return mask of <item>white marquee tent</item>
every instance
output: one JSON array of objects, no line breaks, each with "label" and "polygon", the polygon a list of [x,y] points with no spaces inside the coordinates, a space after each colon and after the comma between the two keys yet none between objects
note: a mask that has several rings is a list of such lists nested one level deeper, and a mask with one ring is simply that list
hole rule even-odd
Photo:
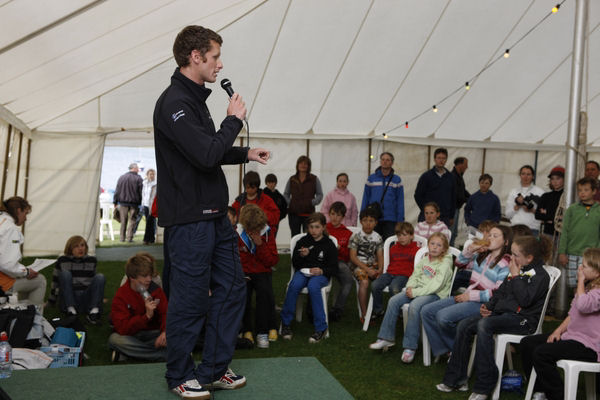
[{"label": "white marquee tent", "polygon": [[[467,187],[474,191],[482,170],[495,177],[493,189],[502,199],[517,182],[516,171],[521,164],[534,164],[540,170],[538,185],[545,186],[545,176],[551,167],[565,160],[575,0],[568,0],[528,35],[518,41],[548,13],[558,0],[127,0],[0,0],[0,163],[3,167],[2,195],[26,195],[34,208],[26,225],[26,254],[58,254],[71,234],[83,234],[93,245],[97,232],[97,199],[104,146],[152,146],[152,113],[156,99],[168,83],[175,66],[171,52],[173,38],[184,25],[200,24],[218,31],[224,38],[222,57],[225,66],[219,78],[228,77],[248,104],[251,145],[272,148],[275,156],[268,166],[248,165],[262,174],[276,172],[282,187],[293,172],[297,156],[308,153],[326,191],[333,189],[335,175],[342,170],[350,174],[350,189],[360,199],[365,176],[377,166],[377,155],[385,149],[396,154],[395,170],[404,179],[407,219],[414,221],[417,214],[412,196],[418,175],[430,166],[432,146],[448,146],[451,160],[460,155],[468,157]],[[590,158],[600,159],[600,7],[590,3],[582,104],[588,116],[587,146]],[[209,103],[215,122],[224,118],[227,98],[215,84]],[[238,193],[240,176],[238,167],[226,167],[232,200]],[[510,58],[498,60],[474,80],[474,76],[510,47]],[[469,80],[471,87],[440,101]],[[435,105],[440,111],[413,118]]]}]

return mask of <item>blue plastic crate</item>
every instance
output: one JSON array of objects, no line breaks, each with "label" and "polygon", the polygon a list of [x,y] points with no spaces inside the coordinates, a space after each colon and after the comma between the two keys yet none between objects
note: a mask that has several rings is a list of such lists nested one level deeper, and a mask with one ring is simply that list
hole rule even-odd
[{"label": "blue plastic crate", "polygon": [[85,332],[77,332],[77,334],[81,336],[78,347],[70,347],[55,345],[41,347],[40,350],[49,356],[53,358],[53,361],[48,368],[58,368],[69,367],[74,368],[79,366],[79,361],[82,354],[85,340]]}]

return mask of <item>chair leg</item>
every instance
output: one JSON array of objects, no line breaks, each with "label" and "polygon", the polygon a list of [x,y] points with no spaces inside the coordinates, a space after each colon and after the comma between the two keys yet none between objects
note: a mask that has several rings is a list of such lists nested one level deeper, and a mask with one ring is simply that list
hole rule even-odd
[{"label": "chair leg", "polygon": [[568,368],[564,368],[564,400],[576,400],[577,394],[578,380],[579,370]]},{"label": "chair leg", "polygon": [[421,325],[422,344],[423,358],[423,362],[424,366],[430,366],[431,364],[431,350],[429,341],[424,328],[422,324]]},{"label": "chair leg", "polygon": [[369,325],[372,314],[373,304],[373,298],[371,294],[369,300],[369,301],[365,317],[364,316],[363,330],[365,333],[368,329]]},{"label": "chair leg", "polygon": [[329,325],[328,312],[328,308],[327,304],[328,300],[328,295],[326,289],[327,288],[322,288],[321,291],[325,316],[326,321],[328,329],[327,328],[326,334],[326,338],[329,338],[330,334]]},{"label": "chair leg", "polygon": [[525,397],[525,400],[531,400],[533,393],[534,388],[536,379],[537,379],[537,375],[535,369],[536,368],[532,368],[531,374],[529,380]]},{"label": "chair leg", "polygon": [[408,320],[409,304],[405,304],[402,306],[403,322],[403,328],[405,332]]},{"label": "chair leg", "polygon": [[477,337],[475,334],[474,338],[471,353],[469,358],[468,369],[467,374],[469,378],[471,377],[473,368],[474,360],[476,349],[476,341]]}]

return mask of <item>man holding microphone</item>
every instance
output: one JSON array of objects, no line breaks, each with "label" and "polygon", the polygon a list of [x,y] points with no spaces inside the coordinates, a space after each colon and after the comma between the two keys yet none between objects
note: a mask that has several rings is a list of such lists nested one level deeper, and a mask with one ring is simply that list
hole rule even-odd
[{"label": "man holding microphone", "polygon": [[[210,398],[209,389],[234,389],[245,385],[246,378],[235,374],[228,367],[233,355],[237,336],[245,306],[245,282],[239,258],[236,236],[226,215],[229,198],[226,179],[220,165],[257,161],[265,165],[269,157],[268,150],[233,146],[246,118],[246,105],[239,94],[234,93],[227,109],[227,115],[217,132],[205,102],[212,90],[205,87],[205,82],[214,83],[223,65],[220,58],[222,39],[216,32],[199,26],[188,26],[178,34],[172,49],[178,66],[171,78],[171,84],[158,99],[154,113],[154,133],[157,167],[161,180],[158,190],[158,224],[165,227],[165,235],[170,261],[170,289],[166,331],[167,337],[167,368],[166,377],[169,389],[183,398]],[[191,355],[203,325],[206,326],[202,362],[196,367]]]}]

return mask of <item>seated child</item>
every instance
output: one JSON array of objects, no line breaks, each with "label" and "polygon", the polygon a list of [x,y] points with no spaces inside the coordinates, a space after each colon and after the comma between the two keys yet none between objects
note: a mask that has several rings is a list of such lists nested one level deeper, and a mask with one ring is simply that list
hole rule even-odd
[{"label": "seated child", "polygon": [[390,299],[382,324],[377,336],[377,341],[371,344],[370,348],[376,350],[383,349],[384,351],[395,344],[395,333],[397,321],[404,304],[410,303],[407,323],[403,339],[403,351],[401,360],[405,363],[411,363],[414,359],[420,335],[420,313],[423,306],[440,299],[447,297],[450,293],[452,274],[452,255],[448,253],[449,244],[446,236],[439,232],[431,234],[428,243],[428,252],[415,266],[414,271],[406,284],[406,291],[397,294]]},{"label": "seated child", "polygon": [[537,374],[533,399],[545,399],[558,400],[564,398],[564,384],[556,366],[556,360],[565,359],[592,362],[600,362],[600,248],[589,248],[584,251],[582,265],[578,266],[577,277],[577,287],[575,297],[572,302],[568,317],[553,332],[525,337],[521,342],[523,367],[528,378],[534,366]]},{"label": "seated child", "polygon": [[338,292],[336,300],[329,316],[330,321],[338,321],[341,317],[343,313],[348,295],[353,285],[354,281],[350,267],[350,263],[348,243],[352,233],[342,222],[346,213],[346,207],[343,202],[337,201],[332,204],[329,208],[329,221],[326,226],[326,229],[329,234],[337,239],[338,245],[338,271],[335,276],[341,286]]},{"label": "seated child", "polygon": [[278,208],[280,213],[279,217],[279,221],[276,226],[275,237],[279,227],[279,222],[287,216],[287,209],[288,205],[286,200],[284,196],[276,189],[277,183],[277,176],[271,173],[265,177],[265,183],[266,187],[263,189],[263,193],[270,197]]},{"label": "seated child", "polygon": [[499,372],[494,359],[495,335],[501,333],[525,335],[533,333],[537,327],[548,289],[550,278],[543,266],[543,261],[550,252],[551,243],[544,237],[538,239],[532,236],[522,236],[514,239],[511,247],[512,257],[509,266],[509,274],[487,303],[481,305],[479,314],[462,320],[458,325],[451,356],[442,383],[435,386],[439,391],[449,392],[455,389],[462,391],[468,391],[468,377],[467,373],[473,338],[476,334],[476,352],[474,362],[476,377],[470,399],[486,399],[494,390],[499,376]]},{"label": "seated child", "polygon": [[258,173],[254,171],[248,171],[243,178],[244,192],[236,198],[232,206],[236,211],[239,217],[240,208],[246,204],[256,204],[264,211],[267,217],[270,228],[276,231],[278,226],[280,213],[279,209],[269,195],[264,195],[262,190],[259,188],[260,184],[260,177]]},{"label": "seated child", "polygon": [[390,248],[389,255],[390,261],[386,272],[373,281],[371,285],[371,291],[373,298],[373,308],[372,319],[375,319],[383,315],[383,291],[388,285],[392,296],[401,292],[413,271],[415,255],[419,249],[418,245],[414,240],[414,228],[410,223],[404,222],[398,222],[395,227],[395,232],[398,238],[396,243]]},{"label": "seated child", "polygon": [[424,214],[425,220],[418,223],[414,231],[415,234],[423,237],[427,239],[435,232],[442,232],[450,241],[451,232],[448,228],[445,223],[439,220],[440,214],[440,209],[436,202],[430,202],[424,205]]},{"label": "seated child", "polygon": [[473,315],[478,315],[481,305],[489,301],[493,293],[502,283],[509,273],[510,249],[513,234],[508,226],[497,226],[491,229],[487,243],[472,243],[462,251],[455,263],[458,268],[469,267],[472,271],[470,282],[464,293],[451,297],[445,298],[424,306],[421,312],[422,322],[431,346],[432,353],[436,357],[449,353],[453,347],[457,324],[462,320]]},{"label": "seated child", "polygon": [[155,260],[149,253],[141,252],[134,256],[130,257],[125,266],[127,281],[118,289],[112,302],[111,313],[111,320],[114,326],[114,331],[108,339],[109,348],[113,350],[112,360],[117,362],[121,353],[130,358],[153,360],[166,360],[166,337],[167,299],[162,289],[152,281],[155,269]]},{"label": "seated child", "polygon": [[[307,287],[313,312],[313,320],[316,332],[309,338],[309,343],[317,343],[326,337],[328,328],[326,319],[325,310],[321,293],[321,288],[328,285],[330,277],[337,273],[337,248],[325,231],[326,220],[323,214],[317,212],[310,215],[307,219],[308,234],[298,240],[293,250],[292,257],[292,265],[295,271],[292,279],[289,284],[281,313],[281,319],[282,325],[281,334],[284,339],[292,340],[291,322],[295,315],[297,297],[303,288]],[[310,269],[306,276],[300,269]]]},{"label": "seated child", "polygon": [[369,208],[361,211],[359,215],[360,224],[362,228],[360,232],[353,234],[349,243],[351,267],[352,267],[354,276],[359,284],[358,296],[361,312],[361,324],[364,323],[364,316],[367,310],[369,280],[375,280],[383,271],[383,242],[381,236],[374,230],[377,223],[376,217]]},{"label": "seated child", "polygon": [[469,197],[465,206],[464,215],[467,226],[478,227],[483,221],[488,220],[498,223],[501,217],[501,208],[500,201],[497,195],[493,193],[490,188],[494,179],[488,174],[482,174],[479,179],[479,183],[480,189]]},{"label": "seated child", "polygon": [[[469,264],[465,266],[460,266],[456,274],[451,292],[453,294],[459,294],[463,292],[470,284],[470,279],[472,271],[472,264]],[[489,241],[490,235],[490,231],[493,227],[497,227],[495,222],[488,220],[486,220],[480,223],[477,230],[484,236],[479,240]],[[472,242],[479,239],[477,239],[469,233],[469,238]],[[513,237],[512,232],[510,233],[511,241]]]},{"label": "seated child", "polygon": [[256,306],[254,314],[257,343],[258,348],[269,348],[269,339],[277,340],[275,313],[275,303],[272,284],[272,267],[278,263],[278,254],[273,231],[267,224],[267,218],[263,210],[255,204],[247,204],[240,209],[240,222],[237,227],[238,241],[241,262],[246,279],[246,306],[242,324],[242,329],[246,338],[253,342],[252,330],[252,299],[253,291],[256,291]]},{"label": "seated child", "polygon": [[61,310],[71,315],[76,315],[84,312],[88,321],[92,324],[99,324],[102,312],[105,282],[104,274],[96,273],[97,258],[88,255],[88,244],[82,236],[72,236],[66,243],[63,256],[59,257],[54,268],[51,289],[51,297],[58,298]]}]

